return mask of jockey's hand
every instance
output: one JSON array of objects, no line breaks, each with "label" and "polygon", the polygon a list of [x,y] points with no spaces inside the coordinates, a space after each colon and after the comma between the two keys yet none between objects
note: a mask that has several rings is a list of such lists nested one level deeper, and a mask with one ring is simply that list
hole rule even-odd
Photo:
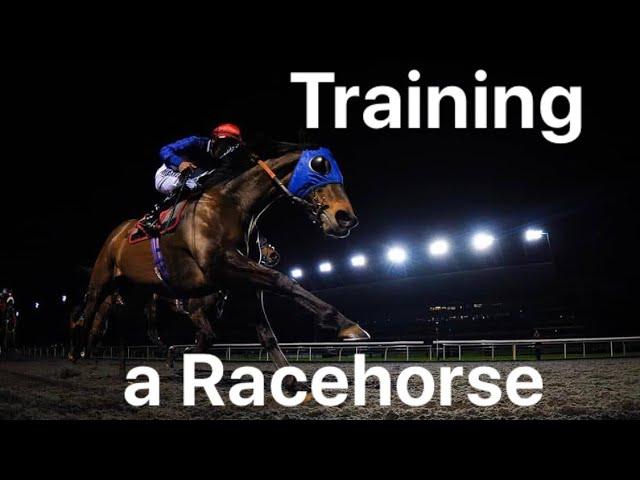
[{"label": "jockey's hand", "polygon": [[178,171],[181,173],[188,169],[195,169],[197,168],[196,165],[191,162],[187,161],[183,161],[178,167]]}]

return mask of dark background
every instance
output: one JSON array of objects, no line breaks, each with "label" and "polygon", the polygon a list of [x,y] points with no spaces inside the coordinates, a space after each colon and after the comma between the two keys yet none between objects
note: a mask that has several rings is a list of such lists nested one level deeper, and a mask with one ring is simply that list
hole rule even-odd
[{"label": "dark background", "polygon": [[[331,147],[339,161],[361,226],[342,242],[324,237],[299,213],[282,204],[268,213],[262,229],[283,254],[283,272],[298,264],[309,273],[303,283],[314,290],[341,289],[350,302],[363,303],[390,289],[383,284],[359,291],[358,299],[349,292],[349,286],[440,273],[543,262],[551,265],[558,285],[593,299],[584,314],[597,331],[639,332],[634,314],[638,219],[635,193],[637,102],[632,82],[634,63],[506,62],[429,63],[422,61],[372,62],[228,62],[99,63],[4,63],[3,138],[2,200],[3,214],[0,256],[0,286],[11,286],[25,316],[36,299],[44,305],[57,304],[62,293],[77,299],[86,282],[79,267],[91,265],[105,237],[122,219],[141,216],[159,197],[153,186],[153,176],[160,163],[157,152],[164,144],[190,134],[206,135],[217,122],[238,122],[250,141],[261,134],[279,140],[299,140],[303,134]],[[519,108],[510,108],[509,130],[455,130],[445,106],[440,130],[427,130],[425,109],[422,130],[376,131],[364,126],[361,116],[365,101],[352,101],[348,131],[333,130],[333,87],[321,88],[321,130],[302,134],[305,120],[305,87],[288,83],[291,71],[336,71],[338,85],[360,85],[363,91],[376,85],[391,85],[403,92],[409,84],[406,73],[414,67],[422,72],[423,100],[428,86],[459,85],[467,91],[470,105],[475,71],[481,67],[489,73],[485,86],[529,86],[537,102],[548,86],[583,86],[583,132],[577,141],[566,146],[548,143],[539,132],[544,126],[538,117],[535,130],[519,129]],[[489,258],[477,259],[465,250],[469,235],[478,228],[488,228],[497,235],[500,248]],[[447,234],[459,248],[445,264],[431,265],[424,254],[425,242],[437,233]],[[386,247],[398,241],[411,248],[412,261],[404,271],[392,271],[374,261],[383,256]],[[524,252],[520,235],[527,225],[538,225],[550,233],[552,252]],[[375,264],[359,279],[344,266],[353,251],[365,251]],[[310,273],[321,259],[333,260],[338,272],[327,280]],[[54,324],[42,315],[31,320],[31,327]],[[475,299],[465,285],[456,297],[467,302]],[[511,274],[514,279],[527,280],[527,269]],[[424,303],[440,301],[435,294]],[[530,289],[531,301],[540,290]],[[490,275],[482,283],[495,281]]]}]

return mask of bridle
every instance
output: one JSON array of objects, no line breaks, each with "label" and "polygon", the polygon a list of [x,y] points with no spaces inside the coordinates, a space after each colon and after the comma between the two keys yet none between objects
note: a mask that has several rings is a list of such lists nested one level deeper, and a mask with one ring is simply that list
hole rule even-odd
[{"label": "bridle", "polygon": [[252,159],[271,179],[276,185],[292,202],[294,204],[298,205],[304,209],[312,223],[317,224],[321,222],[321,218],[325,210],[329,208],[329,206],[320,202],[311,202],[292,193],[277,176],[273,170],[269,167],[267,163],[260,159],[256,158],[252,158]]},{"label": "bridle", "polygon": [[[292,203],[303,208],[311,222],[315,225],[321,223],[322,216],[329,207],[321,202],[317,202],[309,201],[292,193],[277,176],[265,161],[261,160],[253,153],[249,153],[249,160],[261,167],[261,168]],[[242,145],[246,146],[245,142],[238,142],[223,153],[219,158],[223,158],[233,152]],[[211,139],[207,145],[207,152],[211,153],[214,143]],[[201,176],[205,177],[216,170],[212,169]],[[185,182],[183,181],[182,188]]]}]

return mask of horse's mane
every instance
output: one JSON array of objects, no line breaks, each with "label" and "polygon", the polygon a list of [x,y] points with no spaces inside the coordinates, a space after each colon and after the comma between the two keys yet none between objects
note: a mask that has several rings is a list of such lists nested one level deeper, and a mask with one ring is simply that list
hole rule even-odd
[{"label": "horse's mane", "polygon": [[296,151],[308,150],[309,149],[317,149],[318,145],[307,143],[301,143],[278,141],[272,141],[268,147],[255,150],[259,151],[262,158],[272,158]]},{"label": "horse's mane", "polygon": [[[260,145],[247,144],[247,148],[247,156],[238,160],[245,163],[241,171],[235,178],[254,168],[255,164],[248,156],[249,154],[253,154],[263,159],[274,159],[293,152],[309,149],[317,149],[317,145],[306,143],[299,143],[270,140],[268,143],[264,143]],[[222,185],[221,180],[217,178],[213,169],[210,173],[201,179],[200,184],[204,189],[215,186]],[[227,179],[228,182],[233,179]]]}]

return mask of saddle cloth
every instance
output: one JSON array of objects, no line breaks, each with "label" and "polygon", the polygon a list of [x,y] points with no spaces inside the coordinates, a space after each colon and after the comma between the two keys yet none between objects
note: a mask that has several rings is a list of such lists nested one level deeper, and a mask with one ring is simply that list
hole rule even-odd
[{"label": "saddle cloth", "polygon": [[[158,232],[158,237],[173,232],[178,226],[182,218],[187,202],[185,199],[176,206],[173,218],[170,218],[173,210],[173,206],[161,212],[158,218],[158,222],[161,226]],[[133,229],[129,232],[128,240],[129,244],[134,244],[148,240],[152,237],[143,229],[138,221]]]}]

